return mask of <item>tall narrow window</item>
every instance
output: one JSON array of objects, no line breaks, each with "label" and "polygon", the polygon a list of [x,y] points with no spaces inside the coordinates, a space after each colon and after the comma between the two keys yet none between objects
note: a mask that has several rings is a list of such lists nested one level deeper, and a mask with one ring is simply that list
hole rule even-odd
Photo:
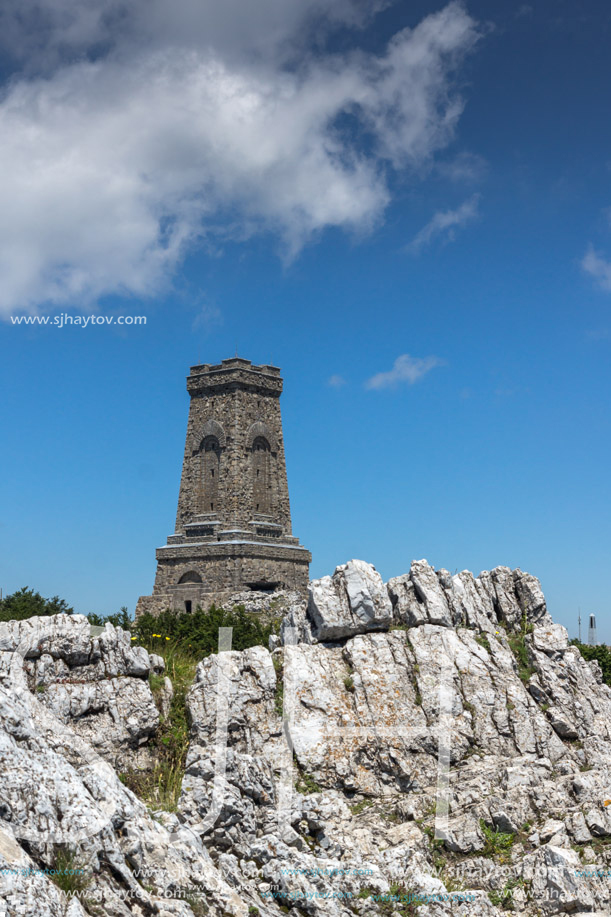
[{"label": "tall narrow window", "polygon": [[211,435],[204,438],[201,447],[201,506],[203,512],[213,512],[218,502],[219,468],[220,464],[220,447],[218,439]]},{"label": "tall narrow window", "polygon": [[264,437],[258,437],[253,441],[252,452],[253,496],[253,509],[256,514],[271,514],[271,490],[270,467],[271,454],[270,445]]}]

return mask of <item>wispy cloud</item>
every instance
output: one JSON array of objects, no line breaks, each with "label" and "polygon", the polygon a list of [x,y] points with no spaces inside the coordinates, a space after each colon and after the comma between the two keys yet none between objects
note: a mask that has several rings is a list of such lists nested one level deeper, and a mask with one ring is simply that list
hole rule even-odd
[{"label": "wispy cloud", "polygon": [[444,361],[436,356],[421,358],[414,357],[408,354],[403,354],[396,359],[391,370],[374,375],[364,384],[367,389],[379,390],[389,388],[394,388],[403,383],[413,384],[436,367],[444,365]]},{"label": "wispy cloud", "polygon": [[192,324],[193,331],[200,331],[209,332],[215,327],[222,324],[223,318],[222,314],[219,308],[215,305],[204,300],[199,306],[197,313]]},{"label": "wispy cloud", "polygon": [[581,264],[582,269],[596,280],[600,288],[606,291],[611,291],[611,262],[607,260],[590,247],[582,259]]},{"label": "wispy cloud", "polygon": [[418,252],[435,238],[441,236],[445,242],[451,241],[455,238],[456,230],[464,226],[475,219],[479,214],[478,207],[480,195],[475,193],[454,210],[438,211],[405,248],[414,253]]},{"label": "wispy cloud", "polygon": [[436,170],[439,175],[454,182],[473,183],[480,181],[484,176],[488,168],[488,164],[484,157],[474,153],[463,151],[451,159],[440,161],[437,165]]},{"label": "wispy cloud", "polygon": [[327,383],[330,387],[339,388],[346,385],[346,379],[342,376],[338,374],[334,374],[329,378]]}]

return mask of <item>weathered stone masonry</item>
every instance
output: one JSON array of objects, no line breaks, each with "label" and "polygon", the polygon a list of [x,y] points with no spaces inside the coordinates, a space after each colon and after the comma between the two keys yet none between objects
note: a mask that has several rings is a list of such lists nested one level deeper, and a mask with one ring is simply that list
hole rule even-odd
[{"label": "weathered stone masonry", "polygon": [[149,611],[156,614],[167,608],[187,611],[225,599],[229,594],[250,589],[269,591],[281,589],[307,591],[310,554],[291,533],[291,519],[279,398],[283,388],[279,368],[269,365],[254,366],[248,360],[235,357],[216,365],[204,364],[192,367],[186,385],[191,398],[175,531],[156,553],[158,563],[153,595],[139,597],[136,615]]}]

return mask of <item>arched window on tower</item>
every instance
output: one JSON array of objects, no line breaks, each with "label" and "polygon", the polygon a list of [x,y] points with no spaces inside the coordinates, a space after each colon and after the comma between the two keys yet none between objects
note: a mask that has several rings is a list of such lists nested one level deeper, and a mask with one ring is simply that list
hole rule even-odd
[{"label": "arched window on tower", "polygon": [[263,436],[259,436],[254,439],[252,450],[253,499],[253,512],[259,514],[270,514],[272,510],[271,503],[271,481],[270,470],[271,450],[269,442]]},{"label": "arched window on tower", "polygon": [[218,501],[221,446],[216,436],[210,435],[204,438],[201,445],[201,513],[219,512]]},{"label": "arched window on tower", "polygon": [[178,585],[189,584],[202,584],[202,579],[200,574],[195,571],[188,571],[182,575],[178,581]]}]

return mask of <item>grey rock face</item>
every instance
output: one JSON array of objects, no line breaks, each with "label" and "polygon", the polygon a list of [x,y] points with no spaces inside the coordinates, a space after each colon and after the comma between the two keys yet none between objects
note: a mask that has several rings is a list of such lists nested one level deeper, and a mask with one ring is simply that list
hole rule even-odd
[{"label": "grey rock face", "polygon": [[447,626],[467,626],[490,632],[501,623],[511,631],[519,631],[524,617],[528,624],[544,624],[552,627],[553,623],[547,612],[544,597],[538,580],[531,575],[504,567],[498,567],[490,572],[485,571],[476,578],[467,570],[453,576],[446,570],[435,571],[426,560],[412,562],[409,573],[388,581],[388,591],[392,601],[394,620],[412,626],[429,623]]},{"label": "grey rock face", "polygon": [[312,624],[312,635],[319,641],[332,641],[374,630],[387,629],[391,622],[391,604],[382,579],[373,566],[362,561],[353,560],[344,565],[337,567],[332,577],[326,577],[310,582],[307,614]]},{"label": "grey rock face", "polygon": [[[86,721],[109,709],[130,737],[140,740],[142,709],[147,716],[147,683],[134,674],[144,672],[144,653],[132,649],[121,632],[108,629],[103,640],[91,639],[82,619],[56,617],[2,625],[0,661],[0,910],[8,915],[80,917],[97,905],[98,911],[116,917],[157,913],[163,917],[193,917],[193,911],[180,891],[181,884],[202,892],[211,910],[246,917],[249,896],[239,895],[224,881],[200,841],[172,816],[164,816],[165,825],[153,819],[145,806],[119,780],[111,765],[96,750],[106,751],[103,740]],[[88,878],[82,898],[68,897],[50,878],[58,849],[71,849]],[[84,676],[88,661],[93,670],[77,684],[67,683],[66,670]],[[138,881],[134,871],[146,879],[146,888]],[[45,691],[36,690],[36,681],[42,679]],[[102,665],[113,675],[104,679]],[[62,681],[54,681],[59,671]]]},{"label": "grey rock face", "polygon": [[120,770],[139,763],[139,750],[156,730],[159,722],[159,714],[148,684],[151,659],[143,647],[132,645],[130,633],[107,624],[98,637],[92,637],[89,622],[84,616],[56,615],[0,624],[0,643],[7,653],[16,653],[24,659],[23,666],[30,690],[35,691],[39,702],[52,711],[63,724],[71,724],[74,731],[91,745],[96,752]]},{"label": "grey rock face", "polygon": [[[72,835],[79,856],[88,864],[104,914],[193,915],[198,907],[180,896],[181,885],[202,890],[211,914],[245,915],[255,906],[262,917],[292,916],[371,917],[407,912],[407,903],[391,898],[409,892],[422,896],[415,911],[423,917],[502,917],[508,904],[525,917],[611,914],[611,729],[611,689],[602,683],[601,673],[569,645],[566,630],[550,620],[537,579],[502,567],[475,577],[464,571],[453,576],[419,561],[385,588],[374,568],[354,560],[312,584],[310,602],[290,601],[278,645],[215,654],[201,661],[187,699],[190,739],[178,811],[155,818],[118,780],[111,764],[144,750],[157,721],[144,671],[161,670],[157,659],[141,656],[117,630],[91,639],[81,622],[20,623],[0,630],[0,863],[52,864],[53,845]],[[81,916],[82,902],[67,899],[43,874],[29,885],[0,872],[0,897],[17,913]]]}]

